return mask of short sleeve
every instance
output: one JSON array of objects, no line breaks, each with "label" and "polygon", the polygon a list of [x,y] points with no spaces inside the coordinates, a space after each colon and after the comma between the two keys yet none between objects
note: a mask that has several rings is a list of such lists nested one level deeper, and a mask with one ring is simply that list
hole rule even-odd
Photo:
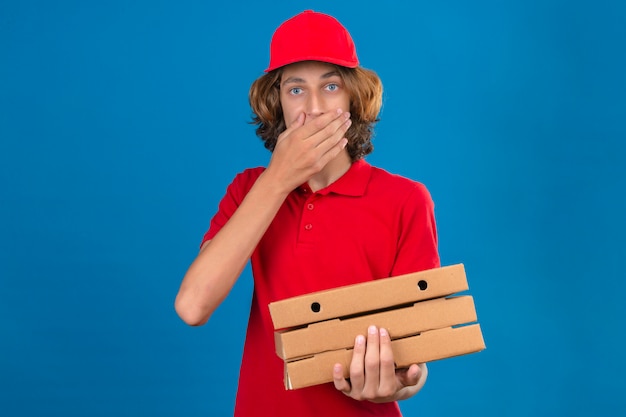
[{"label": "short sleeve", "polygon": [[214,215],[210,223],[209,229],[204,235],[202,240],[200,246],[215,236],[228,221],[237,209],[264,169],[259,167],[248,169],[236,175],[236,176],[227,188],[226,192],[218,206],[218,210]]},{"label": "short sleeve", "polygon": [[428,190],[423,184],[417,182],[414,189],[408,196],[400,215],[400,232],[398,236],[398,243],[396,256],[391,276],[395,276],[440,267],[440,260],[438,252],[438,246],[434,207],[434,203]]}]

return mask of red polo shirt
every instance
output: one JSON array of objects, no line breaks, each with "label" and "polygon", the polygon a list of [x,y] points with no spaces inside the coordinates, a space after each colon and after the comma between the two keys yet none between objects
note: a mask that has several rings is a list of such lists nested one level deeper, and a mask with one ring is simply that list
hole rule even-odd
[{"label": "red polo shirt", "polygon": [[[433,268],[439,266],[433,202],[426,188],[421,184],[372,166],[360,159],[336,182],[314,193],[305,185],[290,193],[252,255],[251,261],[254,280],[254,290],[241,368],[235,412],[236,417],[258,416],[262,417],[377,416],[401,416],[397,403],[377,404],[365,401],[356,401],[335,390],[332,383],[290,391],[285,390],[283,380],[283,361],[275,354],[272,324],[268,307],[270,302],[315,291]],[[252,168],[238,174],[227,190],[203,240],[211,239],[231,217],[264,168]]]}]

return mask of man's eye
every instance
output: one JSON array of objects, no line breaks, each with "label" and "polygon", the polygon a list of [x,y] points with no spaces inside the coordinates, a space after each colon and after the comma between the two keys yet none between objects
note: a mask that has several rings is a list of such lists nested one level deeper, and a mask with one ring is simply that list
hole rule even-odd
[{"label": "man's eye", "polygon": [[293,88],[291,88],[290,91],[291,94],[296,95],[301,94],[302,90],[301,88],[297,87]]},{"label": "man's eye", "polygon": [[327,90],[331,91],[335,91],[340,87],[336,84],[330,84],[326,86]]}]

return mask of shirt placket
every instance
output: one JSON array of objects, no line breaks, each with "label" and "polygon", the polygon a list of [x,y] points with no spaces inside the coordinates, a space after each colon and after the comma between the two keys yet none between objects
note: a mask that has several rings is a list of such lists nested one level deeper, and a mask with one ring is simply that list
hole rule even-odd
[{"label": "shirt placket", "polygon": [[311,190],[306,186],[303,191],[306,197],[304,202],[300,224],[299,239],[299,244],[312,244],[316,241],[316,237],[318,234],[318,227],[316,228],[318,218],[316,206],[320,195],[311,192]]}]

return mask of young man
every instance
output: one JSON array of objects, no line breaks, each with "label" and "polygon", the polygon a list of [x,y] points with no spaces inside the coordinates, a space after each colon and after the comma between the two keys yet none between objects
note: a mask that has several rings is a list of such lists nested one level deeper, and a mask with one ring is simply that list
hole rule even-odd
[{"label": "young man", "polygon": [[340,364],[333,368],[334,382],[292,391],[285,390],[283,383],[283,361],[275,354],[272,324],[268,307],[270,302],[315,291],[439,267],[433,203],[426,188],[421,184],[369,165],[363,158],[372,151],[371,139],[381,106],[382,84],[374,72],[360,67],[351,36],[337,20],[325,14],[306,11],[286,21],[275,32],[271,43],[269,68],[251,86],[250,99],[258,134],[272,153],[268,168],[252,168],[238,174],[227,190],[203,240],[200,252],[183,279],[174,305],[181,318],[190,325],[202,325],[225,298],[250,258],[254,279],[254,291],[241,369],[235,416],[400,416],[397,401],[414,395],[424,384],[427,373],[424,363],[395,371],[389,333],[372,325],[367,334],[356,337],[349,379],[344,379]]}]

